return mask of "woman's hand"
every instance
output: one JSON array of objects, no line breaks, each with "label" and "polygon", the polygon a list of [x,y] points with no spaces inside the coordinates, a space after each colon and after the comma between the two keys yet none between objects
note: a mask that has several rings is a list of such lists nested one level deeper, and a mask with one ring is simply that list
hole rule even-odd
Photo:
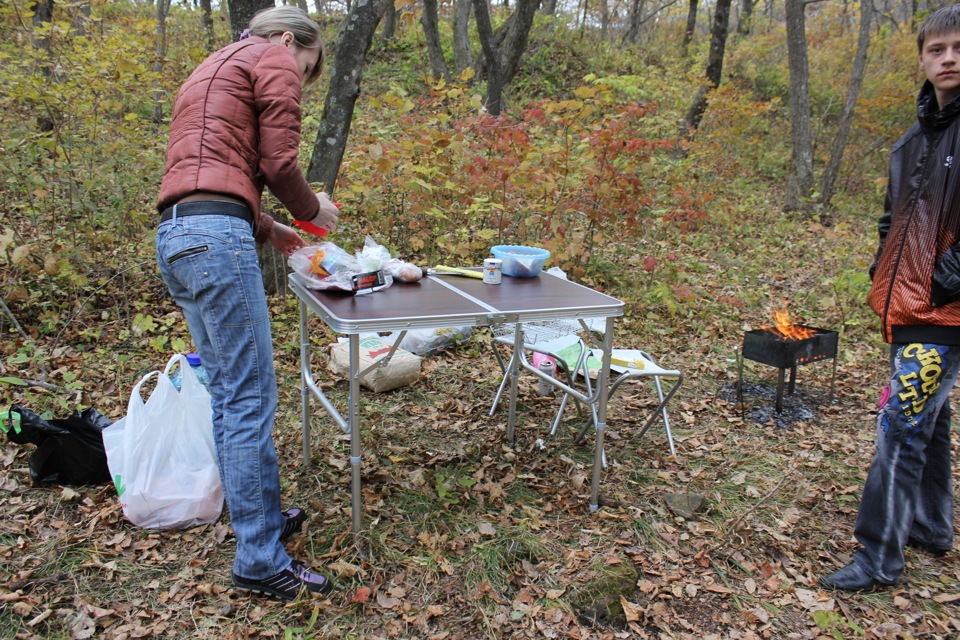
[{"label": "woman's hand", "polygon": [[330,199],[326,193],[321,191],[315,194],[320,206],[318,214],[309,222],[329,232],[335,230],[339,214],[339,209]]},{"label": "woman's hand", "polygon": [[275,222],[272,227],[269,239],[272,246],[288,258],[297,250],[306,246],[305,242],[297,232],[289,227],[278,222]]}]

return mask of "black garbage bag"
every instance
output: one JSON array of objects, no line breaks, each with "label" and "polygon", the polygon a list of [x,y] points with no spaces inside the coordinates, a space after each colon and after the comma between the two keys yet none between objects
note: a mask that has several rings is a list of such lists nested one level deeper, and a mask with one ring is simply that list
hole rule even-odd
[{"label": "black garbage bag", "polygon": [[[34,483],[42,484],[87,485],[112,482],[102,437],[102,430],[111,425],[112,421],[91,408],[76,412],[67,418],[46,420],[35,413],[14,404],[10,410],[9,423],[2,425],[10,441],[19,444],[34,444],[37,448],[30,457],[29,468]],[[15,424],[14,412],[20,415],[19,425]]]}]

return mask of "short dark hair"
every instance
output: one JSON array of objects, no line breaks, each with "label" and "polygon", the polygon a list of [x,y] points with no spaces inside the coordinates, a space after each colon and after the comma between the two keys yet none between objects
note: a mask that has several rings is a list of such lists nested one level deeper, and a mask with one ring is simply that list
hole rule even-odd
[{"label": "short dark hair", "polygon": [[918,31],[917,38],[918,51],[922,54],[925,40],[930,36],[939,35],[954,31],[960,31],[960,4],[950,4],[935,11],[926,18]]}]

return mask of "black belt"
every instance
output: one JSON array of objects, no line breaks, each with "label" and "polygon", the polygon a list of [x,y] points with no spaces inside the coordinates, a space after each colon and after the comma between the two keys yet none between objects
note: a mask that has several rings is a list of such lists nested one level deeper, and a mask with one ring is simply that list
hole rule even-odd
[{"label": "black belt", "polygon": [[166,208],[160,216],[160,222],[171,220],[175,210],[178,217],[184,216],[207,215],[227,215],[245,220],[252,225],[253,221],[252,211],[245,205],[229,201],[196,201],[182,203]]}]

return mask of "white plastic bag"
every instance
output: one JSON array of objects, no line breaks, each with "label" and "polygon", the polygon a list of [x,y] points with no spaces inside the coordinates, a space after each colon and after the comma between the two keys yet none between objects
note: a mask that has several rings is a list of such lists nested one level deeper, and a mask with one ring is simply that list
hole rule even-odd
[{"label": "white plastic bag", "polygon": [[[141,378],[132,391],[126,416],[103,431],[107,462],[117,490],[125,517],[137,526],[150,529],[173,529],[214,522],[219,518],[223,504],[223,495],[216,459],[209,394],[181,354],[175,354],[162,372],[154,371]],[[177,391],[169,377],[170,369],[179,362],[182,376],[181,391]],[[155,375],[157,379],[156,387],[145,403],[141,397],[141,386]]]},{"label": "white plastic bag", "polygon": [[[433,355],[444,348],[465,341],[471,336],[472,329],[469,325],[462,327],[453,327],[417,330],[408,330],[399,347],[420,356]],[[400,331],[395,331],[383,338],[384,342],[392,345],[400,335]]]}]

